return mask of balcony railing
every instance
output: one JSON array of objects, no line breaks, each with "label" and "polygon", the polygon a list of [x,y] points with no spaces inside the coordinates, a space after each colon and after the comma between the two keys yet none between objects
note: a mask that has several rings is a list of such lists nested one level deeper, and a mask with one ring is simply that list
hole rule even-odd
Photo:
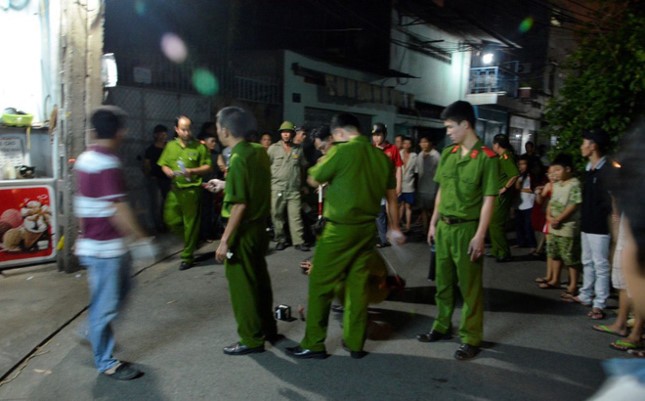
[{"label": "balcony railing", "polygon": [[518,88],[518,79],[517,75],[506,71],[498,66],[493,66],[489,67],[477,67],[471,68],[469,83],[469,94],[490,93],[503,93],[509,96],[516,97]]}]

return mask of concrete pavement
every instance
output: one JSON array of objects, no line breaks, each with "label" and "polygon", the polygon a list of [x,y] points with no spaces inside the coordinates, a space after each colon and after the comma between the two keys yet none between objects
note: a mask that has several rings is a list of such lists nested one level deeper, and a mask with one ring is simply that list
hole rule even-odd
[{"label": "concrete pavement", "polygon": [[[399,249],[385,248],[384,255],[407,281],[407,290],[393,299],[374,306],[371,310],[370,338],[364,348],[371,353],[362,360],[353,360],[340,346],[341,334],[339,315],[331,314],[327,350],[332,356],[325,360],[293,360],[283,350],[300,340],[304,332],[304,321],[279,322],[279,331],[288,338],[274,347],[267,344],[267,353],[232,358],[222,353],[222,347],[237,340],[223,266],[214,264],[210,255],[195,268],[182,272],[178,271],[179,258],[171,257],[140,272],[133,295],[115,328],[118,344],[116,357],[136,363],[146,374],[133,382],[117,382],[98,375],[93,366],[89,347],[74,334],[86,316],[72,317],[86,306],[77,294],[74,302],[55,302],[69,307],[52,309],[63,327],[51,337],[55,325],[39,328],[43,338],[52,337],[20,366],[9,372],[0,388],[0,400],[409,400],[584,400],[596,390],[605,378],[600,366],[601,360],[622,355],[608,347],[611,337],[591,330],[592,321],[586,317],[586,307],[560,302],[557,290],[539,290],[532,280],[544,272],[544,262],[518,259],[512,263],[500,264],[486,258],[485,273],[486,300],[485,349],[471,362],[456,361],[452,356],[458,345],[457,339],[430,344],[417,343],[414,335],[429,329],[435,312],[433,283],[426,281],[429,248],[422,242],[411,242]],[[299,273],[298,262],[308,254],[289,248],[267,256],[274,290],[274,304],[290,304],[295,314],[298,305],[306,305],[307,277]],[[0,333],[11,331],[34,332],[29,317],[16,323],[1,317]],[[86,282],[72,275],[63,275],[57,285],[63,287],[80,286]],[[30,315],[30,297],[44,298],[43,294],[24,293],[24,314]],[[2,355],[9,353],[11,344],[0,343]],[[0,280],[0,298],[10,283]],[[216,244],[209,244],[202,252],[213,251]],[[460,318],[457,309],[453,321],[456,327]]]}]

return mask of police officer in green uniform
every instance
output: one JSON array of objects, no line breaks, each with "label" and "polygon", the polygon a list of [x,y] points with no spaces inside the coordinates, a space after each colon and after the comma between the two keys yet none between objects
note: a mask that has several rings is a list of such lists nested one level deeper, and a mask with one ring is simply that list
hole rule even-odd
[{"label": "police officer in green uniform", "polygon": [[348,142],[335,144],[316,166],[309,169],[309,182],[313,187],[319,183],[328,183],[323,214],[327,222],[318,241],[313,260],[315,265],[310,274],[305,336],[298,346],[287,348],[289,354],[297,358],[324,358],[328,356],[325,350],[325,342],[331,302],[338,285],[345,281],[343,328],[343,344],[353,358],[360,358],[366,355],[363,346],[366,336],[368,293],[367,289],[370,276],[370,262],[374,257],[376,241],[375,219],[380,210],[380,200],[385,195],[389,206],[391,225],[391,240],[401,243],[403,236],[399,229],[396,193],[396,182],[392,165],[382,151],[372,146],[368,137],[360,135],[360,125],[357,118],[350,114],[338,114],[332,120],[331,129],[335,136],[340,134],[347,135]]},{"label": "police officer in green uniform", "polygon": [[417,339],[422,342],[434,342],[451,337],[451,320],[455,305],[455,284],[459,287],[463,300],[459,333],[462,343],[454,355],[457,360],[471,359],[478,354],[483,335],[483,314],[484,310],[482,277],[484,242],[498,189],[498,166],[496,154],[481,143],[474,130],[475,124],[474,110],[468,102],[458,101],[445,108],[441,115],[448,134],[454,145],[443,150],[435,178],[440,187],[436,197],[434,210],[428,234],[428,242],[434,242],[436,249],[436,302],[438,313],[430,332],[418,335]]},{"label": "police officer in green uniform", "polygon": [[506,235],[505,227],[509,216],[512,200],[514,184],[520,174],[513,154],[510,150],[511,146],[507,136],[502,134],[497,134],[493,139],[493,151],[498,155],[499,173],[499,190],[489,228],[489,234],[491,242],[491,256],[496,257],[497,262],[503,263],[511,260],[511,254]]},{"label": "police officer in green uniform", "polygon": [[278,340],[277,327],[272,311],[272,289],[265,256],[268,249],[269,238],[266,229],[266,220],[270,212],[270,163],[265,150],[262,145],[245,141],[246,134],[255,128],[255,120],[251,114],[239,107],[227,107],[217,112],[217,126],[218,136],[222,144],[232,149],[224,193],[222,216],[229,218],[216,253],[216,260],[225,262],[226,275],[229,285],[231,301],[238,328],[239,341],[223,349],[224,353],[230,355],[242,355],[264,351],[264,340],[274,342]]},{"label": "police officer in green uniform", "polygon": [[270,146],[267,151],[271,164],[271,186],[272,190],[271,209],[273,223],[275,232],[276,250],[284,250],[288,245],[286,231],[287,218],[292,241],[296,249],[309,252],[309,248],[304,242],[304,234],[303,223],[301,214],[302,202],[301,198],[302,180],[307,163],[301,146],[293,143],[293,137],[295,133],[295,125],[289,121],[284,121],[279,128],[281,140]]},{"label": "police officer in green uniform", "polygon": [[184,241],[184,248],[180,255],[181,259],[180,270],[186,270],[193,266],[193,254],[198,242],[199,232],[200,200],[202,179],[201,175],[211,172],[211,161],[208,149],[191,135],[191,120],[185,116],[179,116],[175,123],[175,131],[178,137],[166,145],[157,163],[168,177],[172,179],[172,187],[166,199],[164,210],[164,222],[174,233],[183,237]]}]

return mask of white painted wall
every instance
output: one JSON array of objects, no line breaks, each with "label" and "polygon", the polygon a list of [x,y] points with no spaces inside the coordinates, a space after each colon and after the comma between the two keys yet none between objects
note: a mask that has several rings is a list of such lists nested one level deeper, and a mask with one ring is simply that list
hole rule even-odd
[{"label": "white painted wall", "polygon": [[[461,52],[457,51],[461,39],[431,26],[425,25],[411,25],[395,29],[399,22],[399,17],[395,9],[392,18],[392,38],[397,40],[406,42],[410,40],[408,36],[403,33],[401,29],[425,40],[443,40],[432,45],[449,50],[452,56],[451,64],[395,44],[391,45],[390,67],[395,70],[407,73],[420,78],[405,80],[399,79],[400,83],[396,84],[396,79],[390,79],[389,84],[395,84],[397,89],[414,94],[416,99],[436,105],[445,106],[455,101],[464,99],[467,90],[470,68],[470,52]],[[409,17],[402,17],[402,26],[412,21]]]},{"label": "white painted wall", "polygon": [[7,107],[12,107],[34,115],[34,121],[44,121],[49,117],[53,104],[57,103],[59,83],[58,72],[60,24],[60,0],[41,1],[31,0],[24,9],[20,10],[0,8],[0,38],[2,38],[2,49],[3,61],[0,65],[0,113]]},{"label": "white painted wall", "polygon": [[[396,114],[396,106],[368,103],[360,103],[349,106],[345,100],[339,98],[337,103],[322,102],[318,96],[319,86],[305,82],[304,77],[295,75],[292,67],[293,63],[297,63],[302,67],[317,71],[365,82],[377,83],[380,76],[334,65],[298,54],[292,51],[284,50],[284,119],[289,120],[297,124],[304,121],[306,107],[318,108],[343,112],[373,115],[373,122],[383,122],[390,127],[394,126]],[[301,103],[294,103],[292,96],[295,92],[301,95]]]}]

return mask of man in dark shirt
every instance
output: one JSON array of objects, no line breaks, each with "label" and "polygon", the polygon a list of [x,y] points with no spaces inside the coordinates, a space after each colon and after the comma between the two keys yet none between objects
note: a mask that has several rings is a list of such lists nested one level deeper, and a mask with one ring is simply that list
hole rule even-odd
[{"label": "man in dark shirt", "polygon": [[160,166],[156,164],[162,153],[167,141],[167,135],[168,129],[163,125],[156,125],[153,130],[153,138],[154,142],[145,150],[144,159],[144,173],[149,179],[149,191],[151,204],[150,211],[153,217],[154,229],[158,232],[165,230],[163,220],[163,205],[170,189],[171,181],[163,172]]},{"label": "man in dark shirt", "polygon": [[592,309],[588,315],[593,319],[604,319],[604,310],[609,293],[610,277],[610,266],[608,261],[610,241],[609,220],[612,210],[612,204],[610,196],[601,178],[610,166],[606,161],[605,154],[609,144],[609,136],[605,131],[597,129],[585,131],[583,135],[583,141],[580,148],[582,156],[589,160],[584,177],[584,183],[582,197],[581,222],[581,234],[583,277],[583,285],[577,298],[582,304],[592,305]]}]

